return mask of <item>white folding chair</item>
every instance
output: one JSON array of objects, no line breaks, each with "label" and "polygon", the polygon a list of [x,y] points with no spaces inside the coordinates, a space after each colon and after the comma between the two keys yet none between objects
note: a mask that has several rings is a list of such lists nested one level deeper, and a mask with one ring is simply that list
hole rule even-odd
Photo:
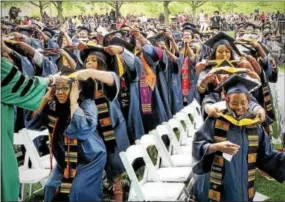
[{"label": "white folding chair", "polygon": [[[184,123],[187,136],[190,137],[194,135],[196,131],[194,128],[194,125],[190,120],[187,114],[188,113],[182,112],[183,108],[181,111],[175,114],[173,118],[177,119],[183,126],[182,122],[183,123]],[[184,130],[184,127],[183,128]]]},{"label": "white folding chair", "polygon": [[200,127],[203,123],[203,118],[201,113],[200,106],[197,102],[196,100],[194,101],[190,104],[182,109],[181,111],[187,114],[190,120],[194,125],[194,129],[196,129],[196,130],[200,128]]},{"label": "white folding chair", "polygon": [[[36,183],[41,183],[41,184],[43,188],[45,184],[45,180],[48,178],[49,174],[49,170],[48,170],[41,168],[40,162],[37,159],[29,157],[34,156],[35,151],[30,145],[29,140],[27,136],[26,129],[24,128],[18,133],[14,133],[14,145],[24,145],[26,152],[25,156],[24,165],[19,167],[19,176],[20,184],[22,184],[21,193],[22,201],[24,194],[24,186],[25,184],[29,184],[29,197],[31,197],[32,193],[32,185]],[[30,168],[28,167],[28,163],[27,158],[30,158],[33,164],[38,166],[38,168]]]},{"label": "white folding chair", "polygon": [[[168,129],[166,125],[159,125],[155,131],[153,133],[156,137],[157,141],[159,142],[158,146],[161,147],[161,150],[165,150],[168,151],[166,155],[169,155],[171,165],[174,167],[189,167],[191,164],[192,155],[188,153],[188,154],[183,153],[182,149],[175,143],[176,154],[171,155],[171,154],[167,149],[165,144],[162,138],[165,134],[166,136],[168,132],[169,133]],[[177,142],[178,144],[178,141]]]},{"label": "white folding chair", "polygon": [[167,122],[164,124],[168,124],[170,128],[171,128],[174,134],[176,129],[179,134],[179,141],[181,146],[190,145],[192,145],[192,140],[194,139],[192,137],[188,137],[186,131],[183,127],[180,121],[175,118],[172,118]]},{"label": "white folding chair", "polygon": [[165,122],[161,125],[157,126],[156,130],[160,137],[165,136],[165,135],[169,138],[171,147],[171,154],[191,154],[192,150],[192,149],[191,145],[187,145],[183,146],[179,143],[179,141],[176,136],[174,131],[170,126],[168,122]]},{"label": "white folding chair", "polygon": [[[40,163],[42,168],[47,169],[51,169],[50,154],[45,155],[41,157],[40,157],[38,152],[36,152],[33,157],[34,158],[38,159]],[[31,130],[27,129],[26,131],[29,138],[30,142],[32,142],[37,138],[41,136],[48,136],[49,134],[48,130],[41,131]],[[56,165],[56,161],[54,157],[53,156],[52,162],[54,168]],[[33,144],[31,144],[29,145],[35,149],[36,149],[34,142]],[[37,168],[37,165],[34,165],[32,164],[33,167]]]},{"label": "white folding chair", "polygon": [[[191,179],[192,180],[193,180],[193,176],[192,167],[188,166],[180,167],[175,167],[172,165],[170,156],[167,151],[165,147],[160,147],[156,137],[152,134],[146,134],[141,137],[141,139],[136,141],[136,144],[142,145],[145,150],[146,150],[152,146],[154,146],[156,149],[158,153],[156,164],[154,165],[157,173],[159,177],[162,181],[166,181],[173,182],[173,181],[186,182]],[[192,185],[191,181],[190,180],[188,184],[187,186],[187,190],[190,190]]]},{"label": "white folding chair", "polygon": [[198,114],[199,115],[202,117],[202,113],[201,106],[197,101],[198,100],[194,99],[193,100],[190,104],[192,107],[193,105],[194,109],[195,107]]},{"label": "white folding chair", "polygon": [[[131,185],[129,197],[129,201],[174,201],[183,200],[182,193],[189,195],[185,191],[185,187],[183,183],[169,183],[161,182],[158,176],[154,174],[155,172],[154,167],[144,148],[140,145],[131,145],[126,151],[120,153],[120,157],[125,168],[131,181]],[[139,181],[131,164],[138,158],[142,158],[145,162],[147,168],[144,172],[149,172],[148,174],[152,180],[151,182],[146,179]]]}]

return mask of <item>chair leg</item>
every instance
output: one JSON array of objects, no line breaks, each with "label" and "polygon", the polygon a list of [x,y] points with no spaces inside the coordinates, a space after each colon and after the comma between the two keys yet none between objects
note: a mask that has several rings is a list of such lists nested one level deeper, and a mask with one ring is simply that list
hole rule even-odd
[{"label": "chair leg", "polygon": [[31,198],[32,194],[32,190],[33,184],[29,184],[29,200]]},{"label": "chair leg", "polygon": [[23,201],[24,197],[24,188],[25,184],[22,184],[21,189],[21,201]]}]

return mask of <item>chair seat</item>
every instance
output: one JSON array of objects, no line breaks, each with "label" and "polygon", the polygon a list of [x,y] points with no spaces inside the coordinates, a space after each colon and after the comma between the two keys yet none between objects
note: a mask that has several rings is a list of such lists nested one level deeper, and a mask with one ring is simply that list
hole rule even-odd
[{"label": "chair seat", "polygon": [[159,168],[157,171],[158,174],[161,181],[178,182],[183,182],[188,180],[191,174],[192,170],[192,168],[190,167],[168,167],[164,168]]},{"label": "chair seat", "polygon": [[32,169],[21,167],[19,167],[19,175],[20,183],[27,184],[31,184],[39,182],[42,180],[43,180],[49,176],[50,172],[49,170],[45,169]]},{"label": "chair seat", "polygon": [[[44,169],[50,169],[50,156],[48,153],[47,155],[40,157],[40,160],[42,165]],[[53,156],[52,164],[53,162],[53,167],[57,166],[56,165],[56,161],[54,157]]]},{"label": "chair seat", "polygon": [[181,146],[192,145],[193,139],[193,137],[183,137],[181,141]]},{"label": "chair seat", "polygon": [[177,201],[183,190],[184,186],[184,184],[182,183],[172,183],[154,182],[149,182],[141,186],[143,194],[145,197],[147,201]]},{"label": "chair seat", "polygon": [[192,154],[192,144],[191,146],[189,145],[187,146],[181,146],[182,152],[185,154]]},{"label": "chair seat", "polygon": [[188,165],[188,168],[191,164],[191,160],[192,158],[190,154],[182,154],[177,155],[171,155],[170,158],[175,168],[176,167],[187,167]]}]

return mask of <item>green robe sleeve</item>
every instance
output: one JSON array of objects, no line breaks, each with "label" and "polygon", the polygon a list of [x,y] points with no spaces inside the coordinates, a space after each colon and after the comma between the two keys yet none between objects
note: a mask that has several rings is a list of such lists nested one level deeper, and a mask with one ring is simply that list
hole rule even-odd
[{"label": "green robe sleeve", "polygon": [[9,105],[15,105],[22,108],[30,110],[36,110],[39,106],[44,95],[46,91],[47,85],[43,79],[39,77],[29,77],[25,76],[14,66],[6,59],[2,57],[1,62],[1,92],[2,96],[1,99],[1,103]]}]

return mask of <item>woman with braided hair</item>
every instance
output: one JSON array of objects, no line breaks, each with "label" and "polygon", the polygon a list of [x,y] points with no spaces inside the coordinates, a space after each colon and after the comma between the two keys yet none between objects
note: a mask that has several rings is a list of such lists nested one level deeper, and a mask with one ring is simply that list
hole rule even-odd
[{"label": "woman with braided hair", "polygon": [[[47,92],[39,108],[32,113],[29,113],[27,118],[28,122],[28,127],[33,128],[44,125],[48,127],[50,134],[50,146],[51,154],[55,157],[57,164],[53,169],[44,189],[44,201],[101,201],[103,198],[102,177],[106,160],[106,150],[103,142],[96,129],[97,127],[98,113],[94,100],[95,83],[93,79],[88,79],[85,81],[77,81],[66,76],[66,80],[59,82]],[[65,69],[62,74],[67,76]],[[68,68],[69,73],[74,70]]]}]

